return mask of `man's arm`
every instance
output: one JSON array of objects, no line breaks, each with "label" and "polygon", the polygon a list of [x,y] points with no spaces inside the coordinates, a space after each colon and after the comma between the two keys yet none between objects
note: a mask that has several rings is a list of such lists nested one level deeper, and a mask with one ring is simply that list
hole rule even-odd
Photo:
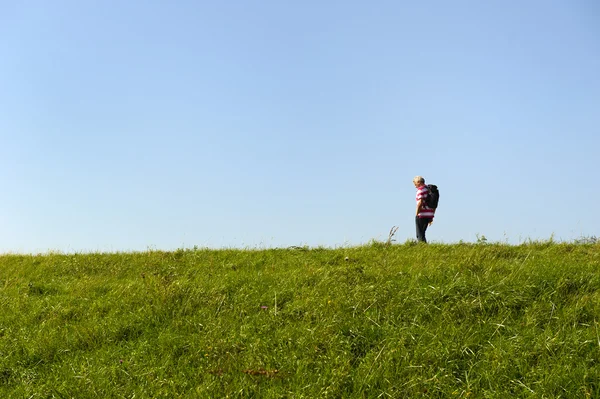
[{"label": "man's arm", "polygon": [[416,215],[417,217],[422,208],[423,204],[423,199],[419,199],[417,202],[416,213]]}]

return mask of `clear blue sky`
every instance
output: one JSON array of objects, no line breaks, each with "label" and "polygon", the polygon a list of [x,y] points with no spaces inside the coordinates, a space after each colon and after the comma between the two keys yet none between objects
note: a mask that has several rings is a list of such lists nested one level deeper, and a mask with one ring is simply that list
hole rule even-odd
[{"label": "clear blue sky", "polygon": [[440,242],[475,241],[478,233],[491,240],[518,243],[528,239],[570,240],[583,236],[600,235],[600,155],[600,7],[596,1],[311,1],[138,1],[0,1],[0,252],[93,251],[125,251],[199,246],[255,248],[300,245],[336,247],[386,239],[391,226],[398,226],[397,241],[414,237],[415,190],[410,180],[417,174],[440,187],[441,199],[435,223],[428,232],[428,239]]}]

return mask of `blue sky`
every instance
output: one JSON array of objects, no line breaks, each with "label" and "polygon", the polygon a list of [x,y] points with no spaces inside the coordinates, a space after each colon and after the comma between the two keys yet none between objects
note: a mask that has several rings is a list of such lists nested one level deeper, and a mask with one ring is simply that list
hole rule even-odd
[{"label": "blue sky", "polygon": [[254,248],[300,245],[336,247],[386,239],[391,226],[398,226],[397,241],[415,237],[413,177],[418,174],[441,188],[440,206],[427,238],[440,242],[474,241],[482,234],[490,240],[517,243],[530,239],[568,240],[600,234],[599,190],[600,106],[600,8],[595,1],[491,1],[487,2],[323,1],[53,1],[0,2],[0,252],[91,251],[131,251],[199,246]]}]

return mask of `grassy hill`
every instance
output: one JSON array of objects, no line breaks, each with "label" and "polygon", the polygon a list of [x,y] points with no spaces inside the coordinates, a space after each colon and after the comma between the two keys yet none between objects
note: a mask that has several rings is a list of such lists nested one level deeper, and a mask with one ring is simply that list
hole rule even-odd
[{"label": "grassy hill", "polygon": [[170,252],[15,255],[0,255],[0,397],[5,398],[426,398],[506,398],[511,397],[600,398],[600,244],[561,244],[549,242],[514,246],[494,244],[371,245],[340,249],[306,248],[251,250],[181,250]]}]

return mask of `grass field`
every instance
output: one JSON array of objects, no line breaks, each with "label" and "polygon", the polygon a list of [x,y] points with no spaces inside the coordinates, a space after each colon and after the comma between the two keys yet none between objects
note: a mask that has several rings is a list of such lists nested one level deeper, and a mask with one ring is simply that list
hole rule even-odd
[{"label": "grass field", "polygon": [[388,245],[376,242],[360,247],[330,249],[310,248],[243,250],[192,249],[169,252],[14,255],[0,255],[0,398],[505,398],[600,398],[600,244],[531,243],[514,246],[497,244],[472,244]]}]

